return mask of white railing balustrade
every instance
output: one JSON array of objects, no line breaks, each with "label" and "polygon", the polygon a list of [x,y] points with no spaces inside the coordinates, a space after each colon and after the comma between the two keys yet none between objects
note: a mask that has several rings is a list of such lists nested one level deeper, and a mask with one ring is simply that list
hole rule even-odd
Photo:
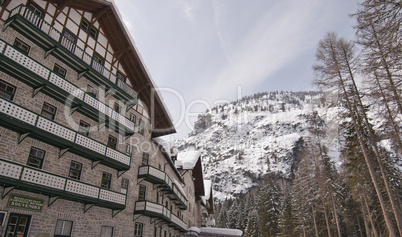
[{"label": "white railing balustrade", "polygon": [[86,103],[92,107],[106,115],[106,116],[111,117],[112,111],[112,109],[98,100],[91,96],[87,94],[85,94],[84,101]]},{"label": "white railing balustrade", "polygon": [[122,90],[137,100],[138,96],[136,91],[124,82],[120,80],[118,80],[114,74],[103,66],[95,61],[93,61],[91,56],[73,42],[65,37],[57,30],[47,22],[42,19],[28,8],[24,5],[20,5],[10,11],[9,18],[10,18],[17,14],[19,14],[36,27],[48,35],[65,48],[72,53],[82,60],[88,65],[101,74],[108,80],[115,84]]},{"label": "white railing balustrade", "polygon": [[8,45],[4,53],[4,55],[21,65],[40,76],[46,79],[49,77],[50,72],[49,70],[20,52]]},{"label": "white railing balustrade", "polygon": [[130,165],[130,156],[124,154],[116,150],[112,149],[108,147],[107,146],[106,155],[107,157],[111,158],[120,162],[127,165]]},{"label": "white railing balustrade", "polygon": [[6,46],[6,43],[2,41],[0,41],[0,52],[1,54]]},{"label": "white railing balustrade", "polygon": [[50,82],[57,86],[65,91],[81,100],[83,100],[85,92],[73,84],[66,80],[60,77],[54,73],[51,73],[49,79]]},{"label": "white railing balustrade", "polygon": [[183,221],[179,218],[173,214],[171,216],[171,221],[177,225],[184,229],[187,229],[187,226],[184,221]]},{"label": "white railing balustrade", "polygon": [[99,188],[94,186],[76,181],[70,180],[68,180],[65,189],[68,193],[69,192],[85,196],[94,198],[98,198],[99,194]]},{"label": "white railing balustrade", "polygon": [[76,44],[65,37],[63,35],[60,43],[60,44],[65,47],[65,48],[71,52],[74,52],[75,45]]},{"label": "white railing balustrade", "polygon": [[35,185],[40,185],[55,189],[62,190],[64,190],[66,179],[55,175],[43,172],[33,169],[28,168],[24,168],[21,178],[21,180],[27,182],[31,183]]},{"label": "white railing balustrade", "polygon": [[104,155],[106,151],[106,146],[98,142],[87,137],[77,133],[75,143],[80,145],[91,150],[101,154]]},{"label": "white railing balustrade", "polygon": [[35,126],[36,121],[38,117],[39,116],[34,113],[29,111],[4,99],[0,98],[0,112],[5,114],[18,120],[29,124],[33,126]]},{"label": "white railing balustrade", "polygon": [[124,205],[126,201],[126,195],[119,193],[108,190],[102,189],[100,191],[99,199],[111,202],[118,203]]},{"label": "white railing balustrade", "polygon": [[47,172],[36,169],[31,168],[27,166],[18,164],[0,159],[0,177],[5,177],[10,178],[14,180],[14,182],[19,180],[34,186],[40,186],[43,188],[49,188],[54,192],[57,190],[63,192],[75,194],[85,197],[88,197],[112,203],[118,204],[125,205],[126,199],[126,195],[116,192],[104,189],[88,184]]},{"label": "white railing balustrade", "polygon": [[19,179],[22,171],[22,167],[18,165],[13,164],[8,162],[2,161],[0,159],[0,176],[4,176],[9,178],[18,179]]},{"label": "white railing balustrade", "polygon": [[39,117],[36,127],[37,127],[50,133],[67,140],[71,142],[74,142],[76,134],[76,132],[65,127],[50,120],[43,117]]},{"label": "white railing balustrade", "polygon": [[126,127],[130,129],[130,130],[134,130],[135,125],[134,124],[133,122],[124,116],[114,111],[113,112],[111,117],[118,122],[122,124]]}]

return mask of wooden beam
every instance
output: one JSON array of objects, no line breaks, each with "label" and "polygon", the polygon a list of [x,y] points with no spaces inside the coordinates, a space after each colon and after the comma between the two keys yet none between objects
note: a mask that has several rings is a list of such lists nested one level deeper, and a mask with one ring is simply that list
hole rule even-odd
[{"label": "wooden beam", "polygon": [[55,20],[58,16],[63,10],[71,1],[72,0],[64,0],[62,3],[57,5],[56,7],[56,11],[51,23],[51,27],[52,25],[53,27]]},{"label": "wooden beam", "polygon": [[11,1],[12,0],[7,0],[3,3],[2,10],[0,12],[0,18],[2,16],[5,10]]},{"label": "wooden beam", "polygon": [[140,94],[141,91],[145,89],[149,86],[150,86],[150,82],[148,82],[141,87],[137,89],[137,93]]},{"label": "wooden beam", "polygon": [[118,50],[114,53],[114,59],[112,61],[112,65],[113,67],[115,63],[119,60],[120,60],[121,56],[122,56],[132,50],[132,48],[130,47],[125,47],[127,48],[123,48]]},{"label": "wooden beam", "polygon": [[105,14],[109,9],[109,7],[107,6],[105,7],[104,7],[97,11],[93,13],[93,17],[91,21],[91,25],[90,23],[91,27],[95,22],[97,20]]}]

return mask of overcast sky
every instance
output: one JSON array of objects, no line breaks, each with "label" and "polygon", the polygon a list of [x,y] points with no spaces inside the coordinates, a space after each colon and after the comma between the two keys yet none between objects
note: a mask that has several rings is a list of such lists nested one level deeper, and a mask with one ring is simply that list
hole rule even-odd
[{"label": "overcast sky", "polygon": [[354,35],[353,25],[355,21],[348,16],[356,10],[356,0],[162,0],[114,0],[153,80],[161,90],[164,100],[179,132],[174,137],[179,139],[191,131],[196,112],[207,108],[226,100],[231,101],[243,96],[266,91],[299,91],[312,89],[311,82],[314,77],[312,66],[315,61],[315,52],[318,41],[329,31],[334,31],[345,38],[353,39]]}]

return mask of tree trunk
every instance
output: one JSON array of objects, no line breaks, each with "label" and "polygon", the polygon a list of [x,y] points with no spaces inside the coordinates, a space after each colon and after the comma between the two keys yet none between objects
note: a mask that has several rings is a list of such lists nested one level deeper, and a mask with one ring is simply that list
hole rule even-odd
[{"label": "tree trunk", "polygon": [[377,237],[378,237],[378,234],[376,229],[375,224],[373,221],[370,209],[368,205],[367,199],[365,194],[363,194],[364,201],[366,208],[366,209],[368,213],[368,217],[372,227],[374,236]]},{"label": "tree trunk", "polygon": [[344,47],[342,47],[343,52],[345,61],[348,68],[348,72],[354,88],[354,92],[356,93],[358,99],[357,106],[360,107],[361,113],[364,119],[365,124],[366,124],[369,135],[369,139],[374,151],[377,160],[386,189],[392,208],[397,224],[399,232],[402,236],[402,220],[397,210],[396,204],[394,198],[394,196],[387,177],[386,172],[383,166],[376,139],[373,133],[362,102],[359,91],[355,82],[354,75],[350,66],[347,54]]},{"label": "tree trunk", "polygon": [[311,205],[312,211],[312,213],[314,225],[316,236],[317,237],[319,237],[318,232],[316,221],[315,217],[315,213],[313,205]]}]

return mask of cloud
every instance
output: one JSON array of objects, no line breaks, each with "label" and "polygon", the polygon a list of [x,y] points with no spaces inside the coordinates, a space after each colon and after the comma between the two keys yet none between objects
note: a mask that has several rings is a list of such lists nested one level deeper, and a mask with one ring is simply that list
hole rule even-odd
[{"label": "cloud", "polygon": [[197,5],[196,1],[178,0],[177,5],[178,7],[181,11],[181,17],[191,21],[194,20],[195,15],[195,11],[197,7]]},{"label": "cloud", "polygon": [[212,0],[213,7],[214,11],[214,14],[215,26],[220,44],[222,48],[226,58],[229,61],[231,61],[233,55],[233,51],[231,41],[230,35],[228,31],[227,22],[226,23],[227,18],[226,13],[227,15],[227,4],[226,0]]},{"label": "cloud", "polygon": [[[298,58],[308,45],[312,44],[311,40],[315,32],[311,29],[320,14],[320,9],[321,5],[318,0],[303,1],[295,0],[293,1],[278,2],[271,5],[270,11],[265,13],[260,19],[256,20],[254,26],[244,33],[244,39],[233,48],[231,48],[230,37],[225,36],[225,29],[219,29],[225,25],[218,22],[220,21],[225,21],[225,15],[222,16],[217,13],[218,24],[217,25],[218,33],[221,43],[226,55],[230,55],[231,60],[220,71],[204,91],[209,93],[208,98],[219,98],[232,97],[236,92],[237,85],[241,85],[252,88],[266,80],[274,80],[269,78],[276,72]],[[214,9],[220,9],[220,5]]]}]

